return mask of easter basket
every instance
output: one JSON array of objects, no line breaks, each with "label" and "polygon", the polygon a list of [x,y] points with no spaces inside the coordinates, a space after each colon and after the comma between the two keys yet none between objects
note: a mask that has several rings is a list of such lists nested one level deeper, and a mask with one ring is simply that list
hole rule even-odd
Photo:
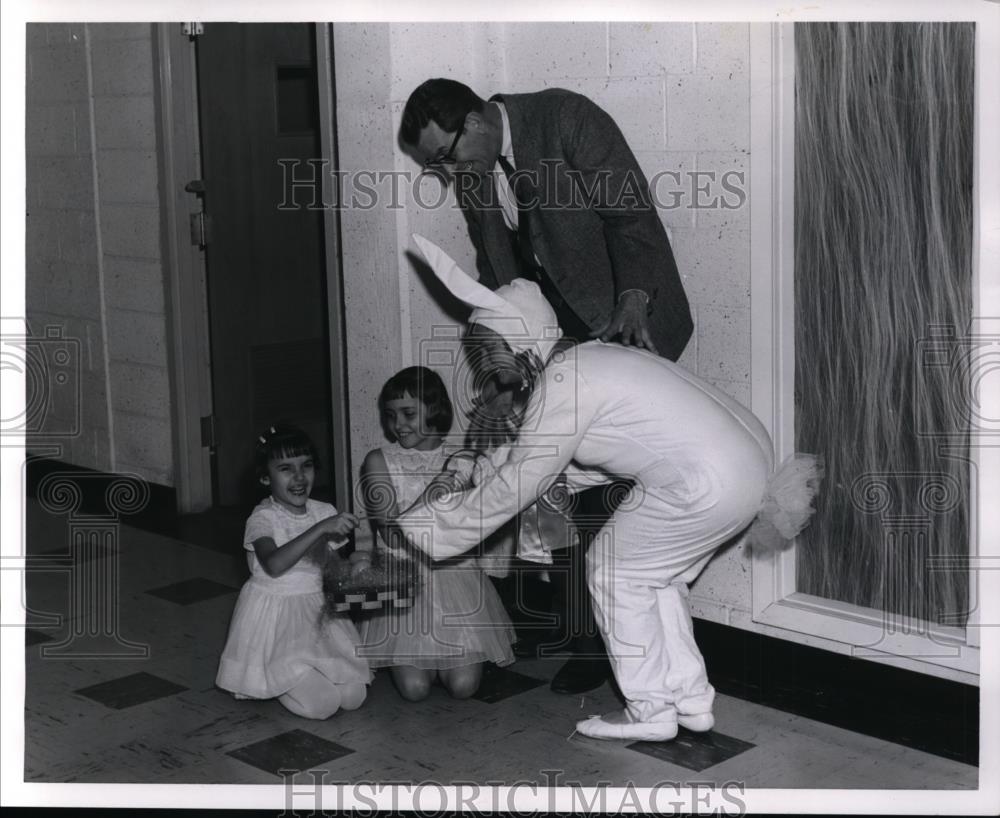
[{"label": "easter basket", "polygon": [[412,606],[421,584],[416,565],[410,560],[387,553],[382,548],[374,551],[372,563],[356,573],[352,573],[352,565],[346,560],[330,560],[324,567],[323,573],[324,611],[328,615],[377,610],[384,608],[406,608]]}]

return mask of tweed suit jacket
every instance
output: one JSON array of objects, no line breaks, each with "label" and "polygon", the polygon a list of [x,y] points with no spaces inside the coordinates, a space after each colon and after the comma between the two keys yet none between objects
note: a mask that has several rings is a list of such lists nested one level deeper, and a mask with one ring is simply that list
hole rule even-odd
[{"label": "tweed suit jacket", "polygon": [[[650,334],[661,355],[676,361],[694,330],[689,307],[665,230],[651,202],[647,181],[615,121],[587,97],[562,89],[550,89],[535,93],[502,95],[490,99],[504,103],[509,119],[514,157],[523,197],[528,192],[530,234],[534,252],[566,303],[593,331],[606,323],[621,292],[638,287],[650,296]],[[464,214],[477,257],[481,283],[493,289],[523,275],[511,232],[505,224],[492,176],[456,179],[456,196]]]}]

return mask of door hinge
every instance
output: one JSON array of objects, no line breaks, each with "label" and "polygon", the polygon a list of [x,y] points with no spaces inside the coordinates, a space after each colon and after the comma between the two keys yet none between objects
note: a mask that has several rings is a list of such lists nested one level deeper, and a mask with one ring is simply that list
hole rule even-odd
[{"label": "door hinge", "polygon": [[204,27],[203,23],[197,22],[184,22],[182,25],[182,33],[186,36],[193,38],[203,34],[204,32]]},{"label": "door hinge", "polygon": [[200,420],[201,430],[201,443],[202,447],[215,448],[217,445],[215,415],[202,416]]},{"label": "door hinge", "polygon": [[191,243],[203,250],[209,243],[211,223],[210,217],[203,211],[190,214],[190,221]]}]

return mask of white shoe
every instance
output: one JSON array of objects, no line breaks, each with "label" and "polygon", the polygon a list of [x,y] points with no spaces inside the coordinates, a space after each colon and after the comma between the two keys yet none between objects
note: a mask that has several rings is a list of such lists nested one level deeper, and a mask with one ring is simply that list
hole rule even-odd
[{"label": "white shoe", "polygon": [[694,732],[709,732],[714,726],[714,715],[710,712],[689,715],[678,713],[677,720],[680,726]]},{"label": "white shoe", "polygon": [[[607,715],[615,721],[609,721],[603,716],[592,716],[577,723],[576,731],[585,736],[598,739],[622,739],[652,741],[667,741],[676,737],[678,730],[677,720],[646,722],[633,722],[625,711]],[[622,721],[623,715],[626,720]]]}]

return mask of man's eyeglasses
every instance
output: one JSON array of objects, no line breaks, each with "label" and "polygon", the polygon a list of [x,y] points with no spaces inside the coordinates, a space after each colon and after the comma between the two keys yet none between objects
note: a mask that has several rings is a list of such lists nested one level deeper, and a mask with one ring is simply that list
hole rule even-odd
[{"label": "man's eyeglasses", "polygon": [[464,131],[464,126],[457,131],[457,132],[447,152],[439,154],[424,161],[424,168],[441,167],[447,165],[452,165],[457,163],[454,153],[460,138]]}]

